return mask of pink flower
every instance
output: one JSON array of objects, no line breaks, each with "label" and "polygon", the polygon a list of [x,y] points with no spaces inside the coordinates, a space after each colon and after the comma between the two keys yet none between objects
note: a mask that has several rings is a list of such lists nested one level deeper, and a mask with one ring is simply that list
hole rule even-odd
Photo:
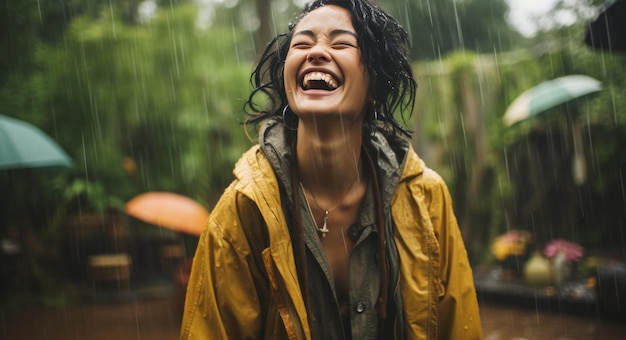
[{"label": "pink flower", "polygon": [[544,254],[548,259],[552,259],[557,254],[560,252],[564,253],[568,262],[574,262],[578,261],[583,257],[584,249],[580,245],[560,239],[556,239],[548,243],[544,250]]}]

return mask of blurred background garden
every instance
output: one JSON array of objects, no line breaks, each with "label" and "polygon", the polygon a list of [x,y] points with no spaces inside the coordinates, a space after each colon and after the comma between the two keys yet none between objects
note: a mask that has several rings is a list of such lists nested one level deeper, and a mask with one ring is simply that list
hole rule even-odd
[{"label": "blurred background garden", "polygon": [[[67,0],[61,1],[5,0],[0,7],[0,114],[34,125],[58,144],[71,161],[52,164],[10,164],[0,167],[1,308],[17,308],[24,304],[64,305],[94,295],[93,266],[99,255],[125,255],[130,289],[158,281],[175,282],[182,264],[193,255],[198,235],[157,226],[127,213],[127,202],[146,192],[169,192],[189,197],[209,211],[232,178],[232,167],[241,154],[256,142],[243,131],[243,105],[251,89],[249,79],[257,54],[276,33],[283,31],[302,3],[288,0]],[[585,306],[609,303],[611,312],[624,313],[626,242],[626,54],[615,46],[584,43],[590,25],[606,2],[601,0],[555,0],[551,9],[532,19],[534,32],[523,32],[511,22],[512,1],[498,0],[419,1],[383,0],[378,1],[405,25],[411,37],[413,64],[419,86],[415,110],[406,125],[414,132],[413,145],[425,162],[444,177],[453,195],[455,209],[482,294],[499,293],[493,282],[514,282],[521,296],[530,292],[551,301],[564,286],[555,275],[555,258],[560,257],[567,281],[580,284],[565,294],[594,294]],[[583,75],[598,81],[601,88],[508,125],[502,118],[518,96],[545,81],[572,75]],[[536,254],[550,266],[546,280],[525,278],[525,267]],[[613,288],[604,303],[597,290],[607,269]],[[0,150],[8,145],[0,129]],[[626,40],[624,28],[616,34]]]}]

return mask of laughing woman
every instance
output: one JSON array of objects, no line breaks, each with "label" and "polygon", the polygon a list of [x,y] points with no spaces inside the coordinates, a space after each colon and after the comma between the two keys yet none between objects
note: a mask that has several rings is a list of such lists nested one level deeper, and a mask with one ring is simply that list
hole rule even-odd
[{"label": "laughing woman", "polygon": [[[411,114],[417,86],[407,57],[407,34],[391,16],[365,0],[319,0],[309,4],[290,26],[288,33],[280,35],[269,44],[252,75],[254,89],[248,102],[249,123],[260,125],[259,143],[242,156],[234,170],[235,178],[214,209],[199,242],[188,287],[181,339],[481,339],[481,326],[472,275],[446,185],[438,175],[424,165],[407,140],[411,134],[394,119],[394,111]],[[270,97],[269,107],[257,107],[255,98]]]}]

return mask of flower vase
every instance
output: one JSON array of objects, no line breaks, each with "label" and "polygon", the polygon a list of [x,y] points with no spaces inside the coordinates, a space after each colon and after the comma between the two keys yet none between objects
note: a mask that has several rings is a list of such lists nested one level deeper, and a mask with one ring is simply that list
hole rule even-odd
[{"label": "flower vase", "polygon": [[560,287],[564,281],[568,280],[571,274],[571,268],[570,264],[567,260],[565,252],[559,250],[552,260],[552,279],[553,283],[556,287]]},{"label": "flower vase", "polygon": [[546,286],[550,285],[552,280],[552,267],[550,261],[542,256],[540,252],[534,252],[530,259],[529,259],[524,266],[524,270],[523,275],[525,284],[529,286],[535,287],[539,287]]}]

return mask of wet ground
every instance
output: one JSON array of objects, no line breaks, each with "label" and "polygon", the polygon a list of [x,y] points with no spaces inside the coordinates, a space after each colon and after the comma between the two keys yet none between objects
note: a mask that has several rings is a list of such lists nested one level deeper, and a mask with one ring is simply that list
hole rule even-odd
[{"label": "wet ground", "polygon": [[59,308],[44,308],[29,307],[2,315],[0,335],[0,339],[65,340],[73,339],[80,340],[145,340],[178,339],[179,318],[172,308],[172,299],[168,298],[121,303],[89,303],[75,304]]},{"label": "wet ground", "polygon": [[[102,296],[58,307],[23,306],[0,310],[0,339],[59,340],[77,339],[84,340],[178,340],[180,317],[179,297],[174,290],[155,290],[149,294],[132,294],[120,297]],[[530,339],[543,340],[626,339],[626,325],[607,321],[594,316],[542,311],[531,308],[517,308],[511,305],[482,301],[481,310],[485,340],[517,340]]]},{"label": "wet ground", "polygon": [[626,324],[620,324],[614,321],[608,321],[598,317],[574,315],[569,313],[562,313],[548,312],[497,304],[482,304],[481,310],[484,334],[485,340],[584,340],[621,340],[626,339]]}]

